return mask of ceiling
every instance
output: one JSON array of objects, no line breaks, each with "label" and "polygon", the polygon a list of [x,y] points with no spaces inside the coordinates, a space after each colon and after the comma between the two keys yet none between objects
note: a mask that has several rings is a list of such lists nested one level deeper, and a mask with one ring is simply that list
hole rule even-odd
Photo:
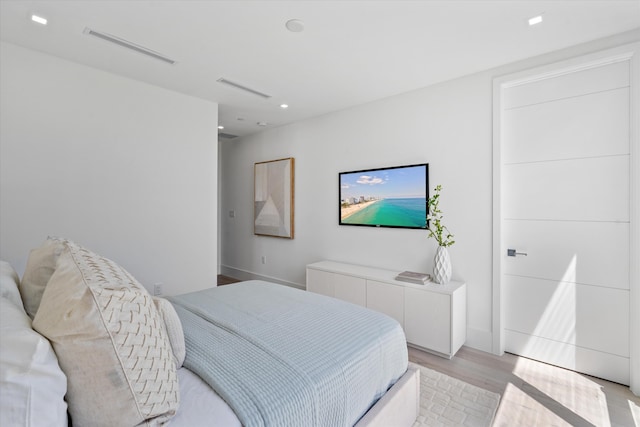
[{"label": "ceiling", "polygon": [[[0,0],[0,36],[2,40],[166,88],[219,103],[219,124],[224,125],[224,133],[241,136],[380,99],[504,64],[640,27],[640,0],[572,0],[534,1],[514,0],[332,1],[188,1],[94,1],[36,1]],[[172,65],[82,33],[86,28],[110,34],[170,57],[178,62]],[[221,77],[272,96],[265,98],[218,83]],[[304,23],[304,32],[291,32],[284,25],[293,18]],[[527,20],[541,13],[544,19],[540,25],[529,26]],[[31,21],[31,13],[48,19],[46,27]],[[286,110],[279,106],[284,103],[290,105]]]}]

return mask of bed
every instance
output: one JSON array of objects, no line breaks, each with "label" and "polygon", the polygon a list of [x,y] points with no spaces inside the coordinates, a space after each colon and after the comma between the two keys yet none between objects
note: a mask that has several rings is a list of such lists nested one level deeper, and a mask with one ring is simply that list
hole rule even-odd
[{"label": "bed", "polygon": [[152,298],[136,280],[117,264],[67,240],[51,238],[30,254],[22,281],[7,263],[2,263],[0,375],[1,379],[0,425],[68,425],[68,414],[75,425],[102,425],[247,426],[303,425],[410,426],[418,415],[419,371],[407,368],[406,342],[399,324],[384,315],[334,299],[263,281],[250,281],[159,300]]}]

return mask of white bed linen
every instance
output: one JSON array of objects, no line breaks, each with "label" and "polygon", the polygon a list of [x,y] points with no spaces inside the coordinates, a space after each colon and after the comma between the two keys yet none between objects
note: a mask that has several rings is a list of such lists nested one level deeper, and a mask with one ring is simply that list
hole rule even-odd
[{"label": "white bed linen", "polygon": [[241,427],[241,424],[234,412],[218,394],[201,379],[195,374],[186,368],[183,367],[178,370],[178,375],[180,390],[180,403],[176,416],[171,419],[170,427]]}]

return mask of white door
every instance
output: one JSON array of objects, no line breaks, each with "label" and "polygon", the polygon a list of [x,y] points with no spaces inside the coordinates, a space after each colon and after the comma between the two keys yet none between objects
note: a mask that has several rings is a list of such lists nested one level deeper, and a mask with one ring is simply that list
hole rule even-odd
[{"label": "white door", "polygon": [[630,58],[623,56],[551,71],[547,66],[544,74],[530,75],[518,81],[504,82],[500,85],[500,193],[501,206],[500,283],[504,350],[509,352],[629,385],[630,373],[630,193],[631,90]]}]

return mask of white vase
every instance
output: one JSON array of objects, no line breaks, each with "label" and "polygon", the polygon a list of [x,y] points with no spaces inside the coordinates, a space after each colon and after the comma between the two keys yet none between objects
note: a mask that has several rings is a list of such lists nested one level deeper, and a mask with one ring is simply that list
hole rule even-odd
[{"label": "white vase", "polygon": [[438,246],[434,262],[434,278],[437,284],[445,284],[449,282],[451,278],[452,272],[450,257],[447,248],[443,246]]}]

